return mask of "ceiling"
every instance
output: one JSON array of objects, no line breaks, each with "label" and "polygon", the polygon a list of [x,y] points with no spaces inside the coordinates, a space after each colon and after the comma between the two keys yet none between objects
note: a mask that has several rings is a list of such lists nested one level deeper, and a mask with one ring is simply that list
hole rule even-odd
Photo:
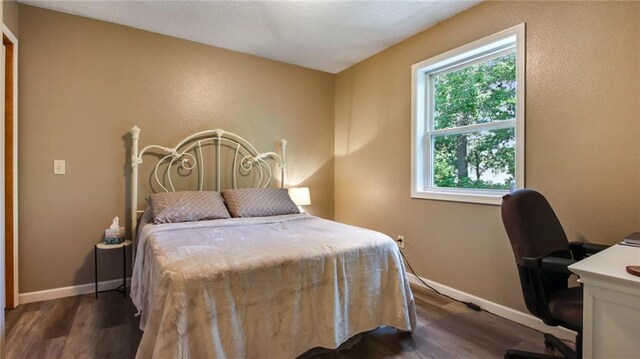
[{"label": "ceiling", "polygon": [[77,1],[41,0],[18,0],[22,3],[141,29],[319,70],[331,73],[337,73],[441,21],[476,5],[482,0],[420,1],[184,1],[133,1],[95,0]]}]

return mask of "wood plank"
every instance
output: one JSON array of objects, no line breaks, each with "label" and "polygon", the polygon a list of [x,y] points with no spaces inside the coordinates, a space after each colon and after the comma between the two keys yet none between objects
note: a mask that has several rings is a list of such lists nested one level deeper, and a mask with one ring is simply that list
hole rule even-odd
[{"label": "wood plank", "polygon": [[33,328],[37,326],[38,316],[39,318],[39,312],[24,312],[21,316],[7,336],[6,339],[5,354],[4,352],[5,358],[25,358],[30,350],[34,342],[40,340],[35,336],[37,336],[36,332]]},{"label": "wood plank", "polygon": [[99,358],[126,358],[130,356],[130,343],[126,339],[129,335],[129,325],[123,324],[124,325],[108,327],[104,329],[100,329],[99,334],[100,339],[97,344],[95,352],[95,356]]},{"label": "wood plank", "polygon": [[85,358],[94,357],[96,345],[99,338],[99,318],[101,314],[98,310],[100,308],[98,300],[88,301],[83,300],[78,307],[76,314],[71,326],[61,357],[64,358]]},{"label": "wood plank", "polygon": [[109,292],[107,293],[101,293],[99,303],[98,301],[99,320],[98,324],[100,329],[104,329],[116,326],[120,326],[129,322],[130,318],[128,311],[122,309],[126,308],[127,302],[131,300],[123,297],[119,292]]},{"label": "wood plank", "polygon": [[5,358],[26,358],[34,343],[39,342],[42,338],[43,327],[41,324],[47,321],[47,316],[48,312],[53,305],[55,301],[45,301],[38,303],[32,303],[33,305],[19,313],[19,317],[11,322],[14,324],[10,327],[6,326],[6,335],[5,339],[6,343],[5,350]]},{"label": "wood plank", "polygon": [[12,309],[9,309],[5,310],[5,328],[7,328],[7,334],[9,331],[8,327],[9,328],[10,328],[14,327],[16,322],[20,317],[23,312],[30,306],[35,303],[28,303],[30,304],[26,304],[18,306]]},{"label": "wood plank", "polygon": [[71,297],[61,298],[55,301],[51,309],[47,315],[47,321],[41,325],[44,327],[43,335],[43,339],[51,339],[61,337],[66,337],[69,333],[77,310],[80,302],[80,297],[74,296],[76,297]]},{"label": "wood plank", "polygon": [[66,341],[66,337],[57,337],[55,338],[42,340],[33,344],[26,358],[60,358]]}]

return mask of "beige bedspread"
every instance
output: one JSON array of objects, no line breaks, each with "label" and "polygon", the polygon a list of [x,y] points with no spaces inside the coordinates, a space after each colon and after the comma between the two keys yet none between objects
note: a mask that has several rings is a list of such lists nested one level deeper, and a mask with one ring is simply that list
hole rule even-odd
[{"label": "beige bedspread", "polygon": [[303,214],[271,217],[221,220],[144,226],[140,232],[132,282],[131,296],[141,315],[140,327],[144,332],[136,358],[293,358],[314,347],[335,348],[354,335],[386,325],[411,332],[415,326],[415,312],[413,299],[401,257],[393,240],[378,232],[337,223]]}]

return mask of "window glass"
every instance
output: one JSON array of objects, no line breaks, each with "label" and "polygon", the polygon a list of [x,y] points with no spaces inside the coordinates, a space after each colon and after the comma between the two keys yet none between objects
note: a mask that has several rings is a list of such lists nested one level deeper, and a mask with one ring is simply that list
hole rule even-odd
[{"label": "window glass", "polygon": [[490,131],[484,131],[455,135],[435,136],[434,143],[434,151],[433,182],[434,187],[447,188],[463,188],[486,189],[508,190],[514,185],[515,175],[515,128],[509,128]]},{"label": "window glass", "polygon": [[434,102],[434,129],[441,129],[511,119],[515,119],[516,91],[515,51],[505,55],[441,74],[432,75]]}]

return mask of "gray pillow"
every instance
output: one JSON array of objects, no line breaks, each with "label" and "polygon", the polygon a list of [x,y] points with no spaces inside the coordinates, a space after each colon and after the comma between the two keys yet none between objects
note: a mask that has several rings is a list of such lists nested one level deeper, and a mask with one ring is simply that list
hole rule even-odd
[{"label": "gray pillow", "polygon": [[225,206],[222,198],[218,192],[210,191],[182,191],[178,192],[156,193],[151,195],[148,200],[153,216],[153,222],[157,224],[168,223],[187,222],[204,220],[221,219],[230,218],[230,215]]},{"label": "gray pillow", "polygon": [[222,193],[228,209],[233,217],[256,217],[282,215],[300,213],[298,206],[292,201],[286,188],[247,188],[245,189],[232,189],[224,190]]}]

